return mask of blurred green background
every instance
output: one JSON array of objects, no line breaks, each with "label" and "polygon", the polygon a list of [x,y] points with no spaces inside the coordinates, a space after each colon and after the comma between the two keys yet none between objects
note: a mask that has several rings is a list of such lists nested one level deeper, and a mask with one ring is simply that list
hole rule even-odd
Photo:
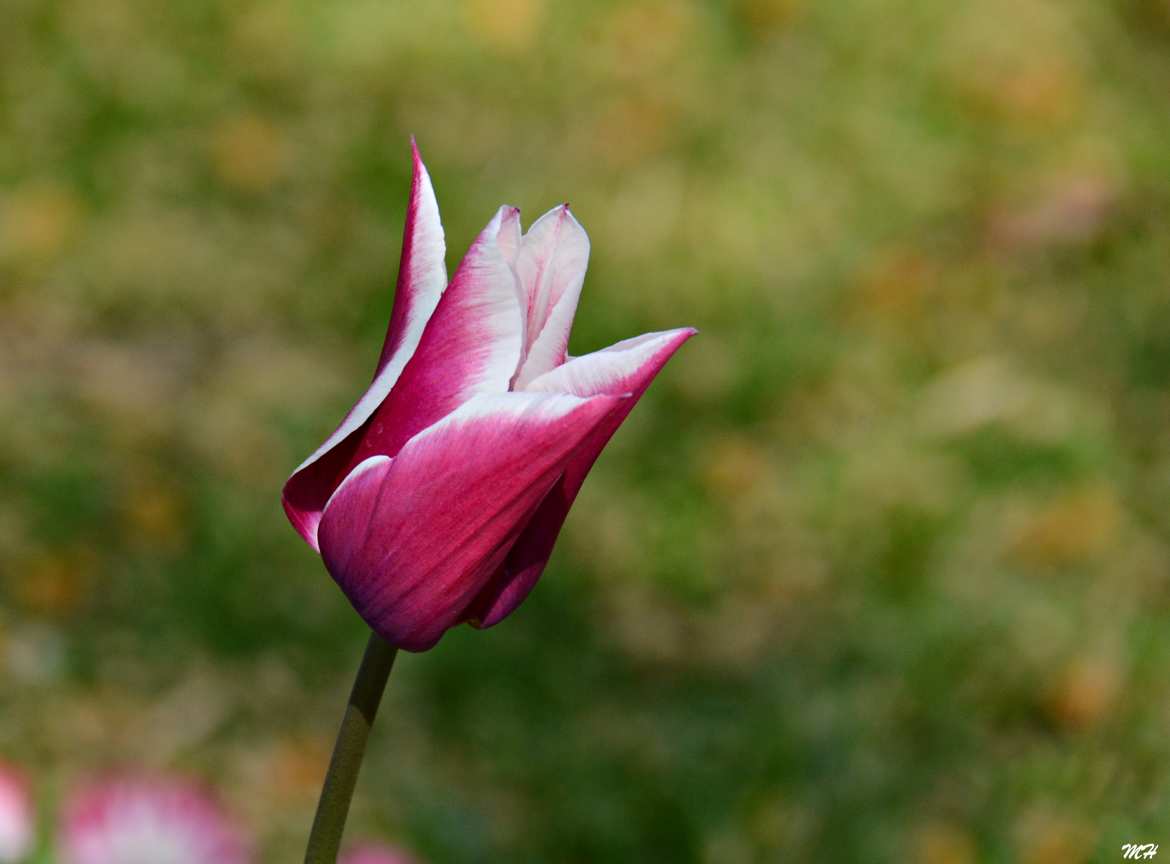
[{"label": "blurred green background", "polygon": [[1166,0],[991,0],[970,4],[893,0],[586,3],[486,0],[449,4],[289,0],[0,0],[0,754],[29,768],[49,801],[86,773],[127,764],[206,777],[260,839],[266,861],[298,861],[342,703],[365,638],[362,625],[278,507],[282,480],[324,438],[369,380],[390,308],[415,133],[432,172],[447,230],[449,270],[500,202],[520,205],[527,221],[566,198],[591,235],[594,251],[570,350],[581,354],[640,332],[694,324],[702,331],[666,369],[589,478],[539,589],[513,617],[489,632],[456,629],[430,654],[400,657],[359,788],[350,833],[397,841],[431,862],[1075,862],[1119,860],[1122,843],[1170,842],[1170,5]]}]

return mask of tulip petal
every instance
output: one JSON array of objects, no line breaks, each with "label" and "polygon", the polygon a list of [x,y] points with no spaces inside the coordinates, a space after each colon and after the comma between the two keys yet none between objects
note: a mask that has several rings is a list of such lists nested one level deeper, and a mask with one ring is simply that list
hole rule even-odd
[{"label": "tulip petal", "polygon": [[519,240],[519,215],[516,208],[502,206],[469,249],[426,325],[416,349],[392,388],[358,433],[349,438],[318,462],[315,471],[294,474],[285,487],[285,510],[310,545],[318,549],[316,531],[326,499],[355,466],[374,455],[395,455],[405,442],[479,393],[506,392],[520,356],[523,329],[516,277],[505,256],[507,246]]},{"label": "tulip petal", "polygon": [[627,400],[607,395],[584,399],[562,394],[507,393],[475,398],[407,442],[394,458],[375,456],[360,464],[342,483],[326,507],[319,531],[322,556],[327,568],[361,616],[384,638],[405,650],[422,651],[434,645],[446,630],[469,617],[469,607],[501,564],[515,540],[586,438]]},{"label": "tulip petal", "polygon": [[567,204],[552,209],[535,222],[524,236],[516,256],[515,267],[522,286],[526,325],[526,353],[514,381],[514,389],[524,389],[529,382],[564,362],[571,329],[588,262],[590,246],[587,234],[571,213]]},{"label": "tulip petal", "polygon": [[393,456],[410,439],[478,395],[507,393],[522,350],[523,324],[516,277],[507,259],[510,245],[519,242],[519,211],[512,206],[502,206],[470,247],[426,327],[418,347],[392,392],[375,412],[351,465],[377,454]]},{"label": "tulip petal", "polygon": [[445,239],[435,195],[416,143],[412,137],[413,174],[410,206],[407,213],[402,255],[394,304],[375,380],[390,366],[397,367],[390,377],[396,379],[414,351],[447,283],[445,265]]},{"label": "tulip petal", "polygon": [[546,565],[562,525],[590,469],[603,449],[654,378],[680,346],[697,332],[692,327],[635,337],[585,356],[573,358],[532,382],[527,390],[571,393],[579,397],[595,397],[601,394],[630,394],[589,433],[566,464],[563,474],[545,498],[495,574],[475,603],[473,624],[487,628],[497,623],[513,611],[531,592]]},{"label": "tulip petal", "polygon": [[324,443],[295,470],[284,491],[283,504],[294,527],[313,547],[322,506],[337,483],[338,473],[352,458],[352,447],[344,448],[344,454],[334,450],[367,421],[392,389],[417,347],[426,325],[447,285],[445,265],[445,240],[433,187],[416,144],[412,138],[413,174],[397,283],[392,312],[380,358],[371,384]]}]

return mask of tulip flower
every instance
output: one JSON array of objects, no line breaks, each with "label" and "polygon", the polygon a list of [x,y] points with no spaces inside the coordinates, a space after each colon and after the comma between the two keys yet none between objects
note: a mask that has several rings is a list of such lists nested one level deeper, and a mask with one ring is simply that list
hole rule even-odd
[{"label": "tulip flower", "polygon": [[373,632],[347,707],[309,841],[306,862],[335,862],[363,748],[398,648],[421,652],[434,646],[448,629],[464,622],[486,629],[504,619],[526,598],[543,572],[566,516],[596,458],[665,363],[695,331],[691,327],[643,335],[576,358],[566,352],[588,261],[589,238],[565,204],[541,216],[522,234],[518,209],[502,206],[471,245],[448,285],[445,266],[445,241],[433,188],[413,140],[413,173],[396,292],[384,343],[371,383],[329,437],[290,475],[281,500],[293,527],[320,556],[332,577]]},{"label": "tulip flower", "polygon": [[568,357],[567,346],[589,255],[589,239],[566,205],[553,208],[522,234],[518,209],[502,206],[476,239],[447,285],[444,262],[445,242],[433,189],[417,148],[413,147],[414,171],[396,294],[384,346],[371,384],[327,440],[291,474],[282,499],[290,521],[308,544],[319,551],[328,570],[366,623],[389,643],[414,652],[431,648],[449,628],[463,622],[490,628],[523,602],[543,571],[568,512],[593,462],[663,365],[695,331],[687,328],[643,335],[579,357]]},{"label": "tulip flower", "polygon": [[67,802],[60,844],[60,860],[65,864],[245,864],[250,860],[245,841],[214,801],[200,789],[172,779],[120,778],[107,780],[82,788]]},{"label": "tulip flower", "polygon": [[384,846],[365,845],[351,849],[341,857],[340,864],[417,864],[415,859],[398,849]]},{"label": "tulip flower", "polygon": [[11,864],[24,860],[31,855],[34,842],[34,810],[27,784],[21,775],[13,768],[0,764],[0,864]]}]

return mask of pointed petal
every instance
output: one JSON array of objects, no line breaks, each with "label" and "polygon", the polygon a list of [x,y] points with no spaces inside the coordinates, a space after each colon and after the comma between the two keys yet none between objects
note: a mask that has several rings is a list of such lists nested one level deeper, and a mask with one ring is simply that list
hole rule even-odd
[{"label": "pointed petal", "polygon": [[514,389],[523,389],[528,382],[562,363],[565,357],[572,325],[588,262],[590,246],[587,234],[571,213],[567,204],[555,208],[538,219],[524,236],[516,257],[515,268],[520,279],[525,306],[526,326],[526,354],[514,382]]},{"label": "pointed petal", "polygon": [[394,303],[382,351],[372,383],[325,442],[296,469],[286,486],[282,502],[294,527],[314,548],[316,527],[323,504],[336,485],[339,470],[350,461],[353,447],[342,448],[345,452],[338,455],[335,450],[368,420],[394,386],[417,346],[427,323],[446,287],[445,240],[433,187],[416,144],[412,138],[413,174]]},{"label": "pointed petal", "polygon": [[389,393],[385,394],[358,432],[337,444],[307,470],[297,470],[285,486],[284,505],[292,523],[311,545],[317,549],[316,531],[325,501],[352,468],[372,455],[394,455],[407,440],[479,393],[506,392],[521,351],[522,325],[516,278],[501,249],[500,240],[518,236],[519,213],[514,207],[502,207],[473,243],[432,314],[411,357]]},{"label": "pointed petal", "polygon": [[477,395],[506,393],[519,360],[523,329],[516,276],[506,259],[509,244],[518,236],[519,210],[504,205],[468,250],[426,328],[414,355],[393,390],[373,416],[369,430],[363,439],[354,463],[375,454],[393,455],[410,439]]},{"label": "pointed petal", "polygon": [[395,379],[417,346],[425,326],[447,284],[445,265],[445,239],[439,216],[437,203],[429,176],[416,143],[412,137],[413,174],[410,206],[407,213],[401,262],[398,277],[394,306],[378,367],[379,376],[389,363],[398,367],[392,375]]},{"label": "pointed petal", "polygon": [[[518,208],[505,206],[500,209],[503,213],[499,232],[496,241],[501,253],[509,265],[515,266],[518,253],[523,241],[520,220],[520,212]],[[521,290],[518,284],[517,291]]]},{"label": "pointed petal", "polygon": [[536,392],[562,392],[582,396],[634,392],[646,386],[678,348],[697,332],[694,328],[681,328],[673,330],[647,334],[628,339],[587,355],[572,358],[557,368],[535,379],[524,389]]},{"label": "pointed petal", "polygon": [[626,393],[632,394],[631,398],[624,400],[591,431],[567,462],[564,473],[543,501],[499,568],[477,600],[474,609],[477,626],[490,627],[511,613],[526,597],[535,585],[547,562],[564,521],[590,469],[605,446],[657,374],[678,348],[696,332],[692,327],[631,338],[597,352],[572,359],[531,383],[529,391],[567,392],[582,397]]},{"label": "pointed petal", "polygon": [[319,533],[323,562],[361,616],[385,639],[407,650],[418,651],[432,647],[447,629],[468,618],[468,607],[504,559],[519,532],[564,470],[566,460],[624,399],[606,396],[584,399],[566,395],[510,393],[476,398],[407,442],[393,459],[377,455],[358,466],[343,482],[326,507]]}]

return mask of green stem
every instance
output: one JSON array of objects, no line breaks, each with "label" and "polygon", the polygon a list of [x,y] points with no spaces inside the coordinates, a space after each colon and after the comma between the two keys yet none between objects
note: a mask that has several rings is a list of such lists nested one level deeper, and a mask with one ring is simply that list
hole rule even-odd
[{"label": "green stem", "polygon": [[363,757],[367,740],[398,650],[376,634],[371,632],[343,717],[315,816],[306,851],[305,864],[335,864],[351,800]]}]

